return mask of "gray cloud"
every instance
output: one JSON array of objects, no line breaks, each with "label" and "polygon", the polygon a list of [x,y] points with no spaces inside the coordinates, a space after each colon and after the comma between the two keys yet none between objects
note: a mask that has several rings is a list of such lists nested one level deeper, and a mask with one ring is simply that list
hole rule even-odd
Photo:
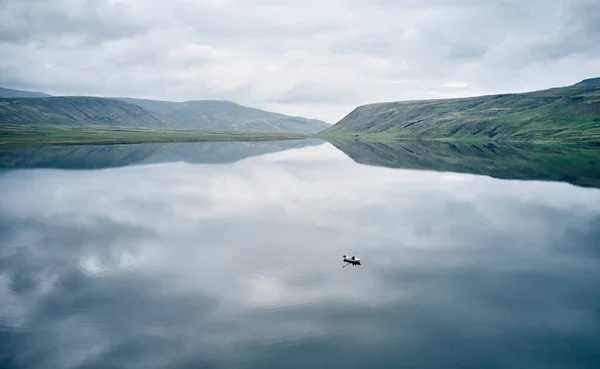
[{"label": "gray cloud", "polygon": [[0,4],[0,84],[10,87],[35,89],[57,94],[114,95],[179,100],[209,98],[230,99],[241,103],[291,114],[320,118],[335,122],[357,105],[376,101],[463,96],[487,93],[521,91],[570,84],[599,73],[600,47],[596,40],[600,37],[599,0],[575,0],[527,1],[499,0],[484,2],[468,0],[388,1],[337,0],[328,2],[313,0],[301,2],[260,0],[252,1],[202,1],[58,0],[3,0]]},{"label": "gray cloud", "polygon": [[74,46],[84,43],[96,43],[133,37],[147,30],[151,25],[144,25],[131,16],[131,7],[124,3],[112,3],[101,0],[83,0],[79,1],[69,0],[48,1],[44,0],[26,0],[22,1],[4,1],[2,21],[0,27],[0,40],[25,44],[29,42],[36,42],[60,45],[64,41],[70,40]]}]

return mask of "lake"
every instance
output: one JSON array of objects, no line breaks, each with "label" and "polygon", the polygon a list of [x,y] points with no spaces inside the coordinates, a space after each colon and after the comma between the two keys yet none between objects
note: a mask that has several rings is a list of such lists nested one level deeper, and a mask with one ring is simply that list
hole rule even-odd
[{"label": "lake", "polygon": [[[0,366],[4,368],[570,368],[600,367],[600,180],[597,151],[565,155],[552,149],[444,146],[440,148],[309,141],[242,143],[206,143],[7,149],[0,151]],[[361,257],[361,266],[344,265],[343,254]]]}]

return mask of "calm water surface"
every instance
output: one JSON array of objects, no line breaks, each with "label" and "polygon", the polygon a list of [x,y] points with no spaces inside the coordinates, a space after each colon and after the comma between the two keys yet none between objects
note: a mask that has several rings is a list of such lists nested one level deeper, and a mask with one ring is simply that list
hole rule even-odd
[{"label": "calm water surface", "polygon": [[[0,173],[0,365],[4,368],[520,368],[596,368],[600,366],[600,190],[553,182],[502,180],[466,174],[382,168],[357,164],[329,143],[263,153],[228,163],[163,162],[92,170],[34,169],[5,170]],[[363,266],[342,268],[342,254],[355,254],[364,260]]]}]

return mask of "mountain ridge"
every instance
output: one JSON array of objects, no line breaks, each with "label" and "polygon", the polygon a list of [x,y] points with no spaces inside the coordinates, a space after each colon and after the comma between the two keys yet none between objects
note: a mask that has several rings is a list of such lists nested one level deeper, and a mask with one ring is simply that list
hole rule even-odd
[{"label": "mountain ridge", "polygon": [[319,120],[281,114],[245,106],[229,100],[191,100],[179,102],[121,97],[71,96],[52,96],[38,92],[4,89],[9,91],[4,98],[0,98],[0,125],[4,124],[23,125],[44,124],[61,126],[128,127],[159,129],[178,129],[212,131],[280,133],[299,133],[310,134],[319,132],[331,126],[327,123]]},{"label": "mountain ridge", "polygon": [[32,91],[20,90],[0,87],[0,98],[20,98],[18,97],[28,98],[47,97],[51,97],[51,95],[45,93]]},{"label": "mountain ridge", "polygon": [[204,129],[213,130],[275,132],[317,133],[331,126],[327,123],[319,120],[287,115],[246,106],[227,100],[189,100],[181,102],[174,102],[148,99],[126,98],[117,98],[123,101],[138,105],[149,111],[168,117],[183,123],[182,127],[189,128],[201,125]]},{"label": "mountain ridge", "polygon": [[591,86],[600,87],[600,77],[595,77],[597,78],[591,78],[585,79],[573,85],[574,86]]},{"label": "mountain ridge", "polygon": [[152,127],[175,128],[177,123],[169,119],[157,116],[146,111],[139,106],[116,100],[85,96],[71,97],[54,96],[50,97],[22,98],[8,98],[0,99],[0,124],[7,125],[47,125],[83,127],[122,127],[141,128]]}]

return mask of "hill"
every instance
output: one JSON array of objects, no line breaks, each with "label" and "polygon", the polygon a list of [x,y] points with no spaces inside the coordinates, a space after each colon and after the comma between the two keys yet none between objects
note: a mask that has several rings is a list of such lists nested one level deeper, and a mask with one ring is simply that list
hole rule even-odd
[{"label": "hill", "polygon": [[576,87],[600,87],[600,77],[596,78],[594,78],[586,79],[574,85]]},{"label": "hill", "polygon": [[118,98],[123,101],[140,106],[150,112],[156,113],[179,122],[183,128],[194,129],[232,131],[275,132],[284,133],[288,132],[301,133],[316,133],[328,129],[330,125],[322,121],[318,120],[295,117],[243,106],[230,101],[212,100],[203,100],[180,102],[174,102],[129,98]]},{"label": "hill", "polygon": [[141,107],[118,100],[93,97],[45,97],[41,98],[14,98],[0,99],[0,125],[39,125],[93,128],[94,127],[120,127],[143,128],[178,128],[179,123],[169,118],[145,111]]},{"label": "hill", "polygon": [[531,92],[494,95],[465,98],[378,103],[358,107],[340,121],[322,133],[324,136],[347,135],[360,135],[364,134],[402,138],[435,139],[528,141],[565,142],[600,142],[600,77],[582,81],[571,86]]},{"label": "hill", "polygon": [[317,133],[331,126],[322,121],[284,115],[247,107],[228,101],[203,100],[199,101],[176,102],[128,98],[111,98],[79,96],[64,96],[52,97],[43,93],[5,89],[0,89],[0,125],[47,125],[94,127],[122,127],[160,129],[183,129],[213,131],[278,133]]},{"label": "hill", "polygon": [[27,91],[19,90],[4,88],[0,87],[0,98],[17,98],[21,97],[28,98],[45,97],[49,97],[52,95],[44,94],[46,93]]}]

